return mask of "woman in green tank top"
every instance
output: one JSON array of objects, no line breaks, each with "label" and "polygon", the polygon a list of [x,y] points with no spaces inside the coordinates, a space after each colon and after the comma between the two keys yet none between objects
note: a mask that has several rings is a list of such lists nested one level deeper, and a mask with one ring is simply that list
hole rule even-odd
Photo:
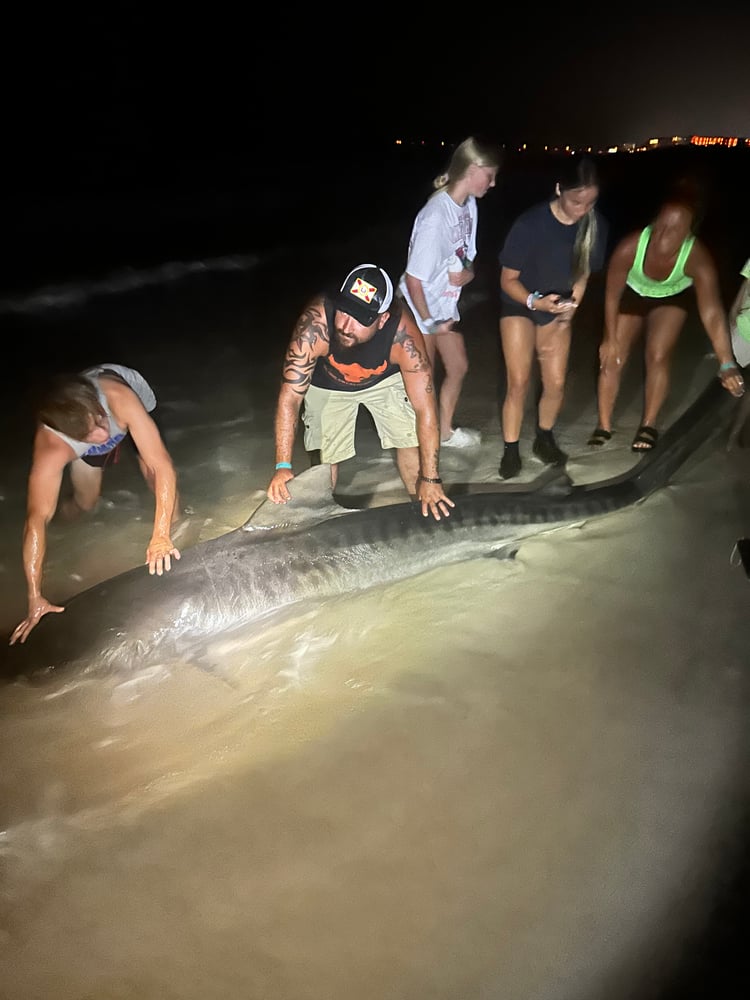
[{"label": "woman in green tank top", "polygon": [[669,392],[671,361],[694,294],[700,318],[719,363],[719,376],[725,388],[737,397],[745,391],[742,376],[733,356],[726,310],[722,304],[716,267],[707,248],[694,233],[695,209],[681,200],[669,200],[663,204],[652,224],[625,237],[615,248],[608,264],[605,297],[605,330],[599,352],[600,364],[597,388],[598,406],[598,424],[588,443],[592,446],[602,446],[611,438],[613,431],[612,418],[624,368],[636,342],[645,331],[645,375],[644,402],[640,424],[632,444],[632,451],[649,451],[658,441],[657,419]]}]

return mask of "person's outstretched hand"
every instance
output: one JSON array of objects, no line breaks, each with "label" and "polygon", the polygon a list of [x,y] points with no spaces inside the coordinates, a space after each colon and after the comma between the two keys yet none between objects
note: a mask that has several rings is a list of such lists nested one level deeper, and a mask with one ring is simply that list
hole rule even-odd
[{"label": "person's outstretched hand", "polygon": [[442,483],[428,483],[420,476],[417,482],[417,498],[421,505],[422,515],[426,517],[431,515],[434,519],[439,521],[442,517],[446,518],[450,516],[450,508],[455,508],[455,503],[444,493]]},{"label": "person's outstretched hand", "polygon": [[292,470],[284,469],[280,469],[275,472],[268,486],[266,496],[273,502],[277,504],[286,503],[291,499],[291,495],[286,484],[295,477]]},{"label": "person's outstretched hand", "polygon": [[722,384],[724,388],[737,398],[741,397],[745,391],[745,386],[742,374],[738,366],[734,366],[720,371],[719,376]]},{"label": "person's outstretched hand", "polygon": [[28,615],[15,629],[11,635],[9,644],[12,645],[18,641],[24,643],[33,629],[45,614],[50,613],[59,613],[65,611],[64,607],[50,604],[42,595],[29,601]]},{"label": "person's outstretched hand", "polygon": [[604,339],[600,345],[599,351],[600,371],[605,374],[610,367],[614,369],[618,368],[621,364],[621,359],[619,355],[619,351],[616,343],[610,340]]},{"label": "person's outstretched hand", "polygon": [[153,536],[149,543],[145,561],[149,568],[150,575],[162,575],[166,571],[171,571],[171,558],[181,559],[179,550],[175,547],[170,537],[166,536]]}]

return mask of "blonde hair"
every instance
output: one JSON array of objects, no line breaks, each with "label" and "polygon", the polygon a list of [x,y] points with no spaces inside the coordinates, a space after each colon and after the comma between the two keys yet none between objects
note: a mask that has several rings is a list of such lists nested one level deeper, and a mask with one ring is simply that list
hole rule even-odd
[{"label": "blonde hair", "polygon": [[433,179],[433,187],[437,193],[461,180],[472,165],[499,170],[502,163],[502,153],[498,145],[470,136],[458,145],[453,152],[446,171]]},{"label": "blonde hair", "polygon": [[[574,282],[589,274],[591,257],[598,233],[597,217],[594,207],[578,222],[573,254],[573,270]],[[595,161],[586,156],[566,162],[558,182],[560,192],[588,187],[600,187],[600,179]]]},{"label": "blonde hair", "polygon": [[578,223],[573,255],[573,266],[574,282],[590,273],[590,263],[592,252],[597,240],[598,232],[597,216],[592,208]]}]

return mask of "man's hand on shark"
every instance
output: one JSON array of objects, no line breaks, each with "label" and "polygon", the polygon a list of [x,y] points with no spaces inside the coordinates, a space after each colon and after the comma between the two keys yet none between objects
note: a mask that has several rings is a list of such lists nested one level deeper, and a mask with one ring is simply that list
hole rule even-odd
[{"label": "man's hand on shark", "polygon": [[271,481],[267,490],[267,496],[272,502],[277,504],[286,503],[291,499],[291,495],[286,484],[295,477],[293,473],[290,469],[281,469],[276,471]]},{"label": "man's hand on shark", "polygon": [[455,507],[455,503],[443,493],[442,481],[432,482],[420,476],[417,485],[417,497],[422,507],[422,515],[426,517],[432,515],[437,521],[441,520],[441,516],[450,517],[450,508]]},{"label": "man's hand on shark", "polygon": [[179,560],[181,556],[180,552],[173,544],[169,537],[159,536],[153,536],[148,547],[145,562],[148,566],[150,575],[162,576],[164,572],[169,572],[172,566],[171,559]]}]

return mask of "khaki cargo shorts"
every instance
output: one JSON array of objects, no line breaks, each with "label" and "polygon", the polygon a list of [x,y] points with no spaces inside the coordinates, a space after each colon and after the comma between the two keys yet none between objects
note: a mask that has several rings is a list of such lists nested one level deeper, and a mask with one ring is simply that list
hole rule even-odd
[{"label": "khaki cargo shorts", "polygon": [[406,394],[401,373],[397,372],[375,386],[352,392],[323,389],[312,385],[308,389],[303,403],[304,445],[307,451],[320,451],[320,462],[334,464],[350,459],[356,454],[355,437],[357,415],[360,404],[372,415],[383,449],[417,447],[416,418],[414,410]]}]

